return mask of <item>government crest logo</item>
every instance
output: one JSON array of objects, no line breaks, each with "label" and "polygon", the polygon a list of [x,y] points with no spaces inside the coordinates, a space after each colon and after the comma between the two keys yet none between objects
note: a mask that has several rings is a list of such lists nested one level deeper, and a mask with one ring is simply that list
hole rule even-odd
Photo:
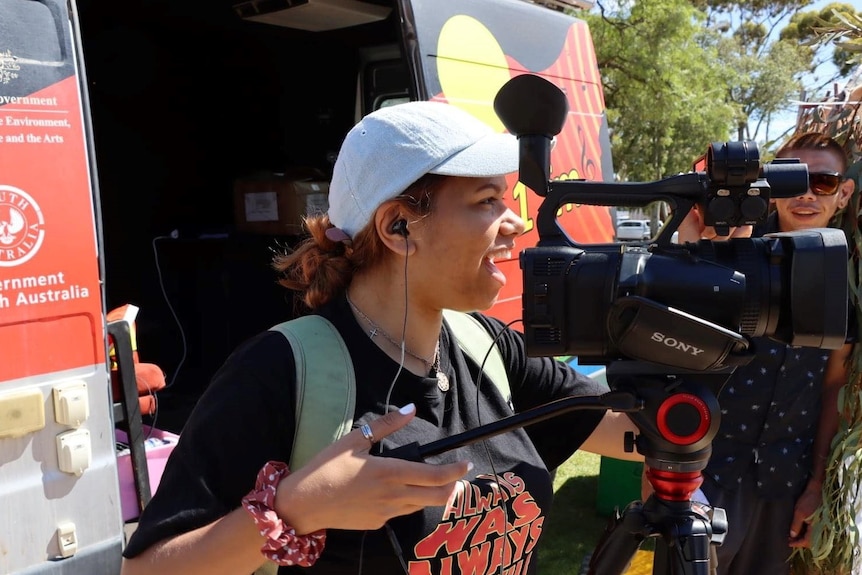
[{"label": "government crest logo", "polygon": [[28,194],[22,190],[8,185],[0,185],[0,267],[13,267],[24,263],[33,257],[38,251],[44,239],[44,221],[42,212],[35,200]]}]

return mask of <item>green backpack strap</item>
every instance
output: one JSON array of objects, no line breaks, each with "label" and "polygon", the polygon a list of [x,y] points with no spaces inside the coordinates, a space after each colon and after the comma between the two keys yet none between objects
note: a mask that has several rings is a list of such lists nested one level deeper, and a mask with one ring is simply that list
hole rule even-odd
[{"label": "green backpack strap", "polygon": [[[327,319],[317,315],[308,315],[273,326],[270,330],[282,333],[288,340],[293,350],[296,369],[296,426],[290,466],[291,471],[300,468],[313,456],[351,430],[355,408],[355,376],[352,360],[344,342],[337,330]],[[482,366],[489,348],[490,352],[483,368],[485,374],[497,388],[507,403],[512,403],[507,373],[501,354],[488,331],[472,315],[445,309],[444,315],[461,350],[473,360],[476,365]]]},{"label": "green backpack strap", "polygon": [[[304,465],[316,454],[351,430],[355,408],[355,376],[351,357],[342,338],[331,322],[321,316],[308,315],[273,326],[270,330],[282,333],[288,340],[293,351],[296,368],[296,425],[290,465],[292,471]],[[474,318],[468,314],[446,310],[444,315],[461,350],[480,366],[489,347],[491,351],[484,367],[485,373],[510,405],[511,399],[507,374],[499,349],[486,329]],[[255,571],[255,575],[275,575],[278,565],[268,561]]]},{"label": "green backpack strap", "polygon": [[[451,329],[460,349],[473,360],[476,365],[482,367],[485,374],[497,388],[507,403],[511,405],[511,395],[508,378],[503,359],[498,347],[490,334],[482,324],[474,317],[466,313],[449,310],[444,310],[443,315]],[[489,355],[485,361],[485,353]]]},{"label": "green backpack strap", "polygon": [[[355,408],[355,375],[351,358],[344,342],[336,328],[327,319],[317,315],[307,315],[273,326],[269,330],[280,332],[288,341],[293,351],[295,367],[296,407],[296,423],[289,467],[292,472],[303,466],[316,454],[351,430]],[[279,565],[267,560],[253,575],[276,575]]]},{"label": "green backpack strap", "polygon": [[336,328],[327,319],[317,315],[308,315],[276,325],[269,330],[281,332],[288,340],[293,350],[296,367],[296,425],[290,465],[291,472],[305,465],[316,454],[351,430],[355,408],[355,375],[351,358],[344,342]]}]

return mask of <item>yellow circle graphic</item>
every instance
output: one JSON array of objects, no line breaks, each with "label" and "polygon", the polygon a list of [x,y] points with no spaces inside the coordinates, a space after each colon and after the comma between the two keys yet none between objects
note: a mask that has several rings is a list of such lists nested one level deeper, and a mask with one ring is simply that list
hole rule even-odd
[{"label": "yellow circle graphic", "polygon": [[448,102],[461,108],[484,121],[498,132],[505,131],[503,126],[493,109],[493,100],[499,90],[511,77],[505,54],[494,36],[480,21],[465,15],[458,15],[449,19],[440,30],[437,49],[437,63],[438,75],[442,90]]}]

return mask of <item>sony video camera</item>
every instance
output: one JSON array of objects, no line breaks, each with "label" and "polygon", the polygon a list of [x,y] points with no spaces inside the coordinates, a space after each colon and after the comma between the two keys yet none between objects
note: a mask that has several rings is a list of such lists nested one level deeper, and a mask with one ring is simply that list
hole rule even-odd
[{"label": "sony video camera", "polygon": [[[676,369],[699,371],[717,370],[745,363],[751,358],[748,336],[766,336],[793,345],[837,350],[845,341],[847,321],[847,247],[844,232],[834,229],[816,229],[717,242],[702,241],[677,245],[670,238],[695,203],[702,208],[706,223],[720,230],[764,221],[771,198],[796,197],[807,190],[807,166],[792,158],[761,165],[754,142],[712,143],[700,164],[704,169],[649,183],[604,183],[581,180],[549,181],[551,139],[561,131],[569,108],[566,97],[556,86],[537,76],[526,74],[510,80],[498,93],[494,108],[508,130],[520,139],[520,181],[545,198],[537,213],[539,242],[521,253],[523,280],[523,321],[528,355],[538,356],[576,355],[581,364],[605,364],[620,359],[644,361]],[[654,240],[637,244],[576,244],[560,226],[555,214],[566,203],[612,206],[644,207],[655,201],[667,201],[674,213]]]}]

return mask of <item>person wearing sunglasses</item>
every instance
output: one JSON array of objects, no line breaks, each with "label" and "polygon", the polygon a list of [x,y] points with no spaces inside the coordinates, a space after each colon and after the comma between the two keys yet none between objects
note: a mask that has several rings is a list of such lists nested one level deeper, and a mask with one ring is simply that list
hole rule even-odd
[{"label": "person wearing sunglasses", "polygon": [[[737,368],[718,396],[722,417],[719,431],[713,442],[713,454],[703,474],[702,494],[708,504],[725,509],[729,527],[722,546],[716,547],[717,575],[749,575],[754,573],[789,574],[788,559],[793,547],[809,547],[812,530],[808,520],[821,504],[826,462],[838,424],[837,395],[849,376],[846,367],[852,348],[851,342],[834,351],[789,346],[766,338],[752,338],[756,356],[748,365]],[[797,197],[773,199],[773,209],[763,225],[733,230],[731,237],[808,229],[828,226],[837,212],[847,206],[855,183],[843,176],[849,161],[840,143],[820,133],[801,133],[789,139],[775,154],[781,158],[798,158],[809,167],[809,186],[805,193]],[[683,241],[714,239],[693,209]]]},{"label": "person wearing sunglasses", "polygon": [[848,203],[854,188],[854,182],[843,175],[847,167],[847,158],[841,145],[833,139],[815,132],[797,134],[776,152],[776,158],[797,158],[808,166],[809,184],[807,192],[794,198],[772,199],[775,211],[771,228],[782,231],[790,231],[820,227],[827,227],[837,211],[844,208]]}]

